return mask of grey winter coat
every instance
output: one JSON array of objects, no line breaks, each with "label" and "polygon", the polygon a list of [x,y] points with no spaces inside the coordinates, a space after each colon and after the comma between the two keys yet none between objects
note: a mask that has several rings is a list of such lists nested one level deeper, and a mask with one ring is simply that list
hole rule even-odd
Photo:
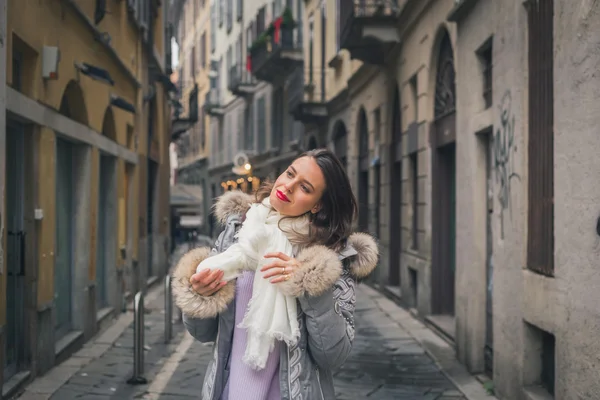
[{"label": "grey winter coat", "polygon": [[[298,318],[301,334],[298,344],[291,346],[282,345],[279,376],[282,400],[311,400],[335,398],[332,372],[343,364],[350,352],[354,335],[355,286],[357,280],[365,278],[375,268],[378,258],[378,248],[372,237],[362,233],[354,233],[348,239],[348,245],[342,252],[336,253],[323,246],[312,246],[303,249],[295,256],[301,266],[288,281],[277,284],[283,292],[298,299]],[[185,325],[190,334],[201,342],[214,342],[213,358],[206,372],[202,393],[202,400],[219,400],[228,379],[229,372],[226,367],[230,356],[235,317],[235,281],[230,282],[214,295],[206,297],[198,294],[190,287],[189,279],[201,261],[212,254],[224,251],[235,241],[234,236],[253,199],[241,192],[228,192],[218,199],[214,209],[218,219],[225,227],[212,250],[205,248],[195,249],[183,256],[176,267],[173,277],[173,290],[178,307],[182,310]]]}]

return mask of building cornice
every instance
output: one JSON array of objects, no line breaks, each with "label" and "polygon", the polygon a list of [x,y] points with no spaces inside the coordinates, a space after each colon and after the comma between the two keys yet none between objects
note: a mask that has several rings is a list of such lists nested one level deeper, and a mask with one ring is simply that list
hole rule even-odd
[{"label": "building cornice", "polygon": [[120,158],[132,164],[137,164],[138,158],[138,154],[134,151],[127,148],[110,139],[86,125],[82,124],[67,117],[55,110],[26,96],[10,87],[6,86],[6,106],[7,110],[21,120],[50,128],[61,135],[77,142],[84,143],[96,147],[105,152]]}]

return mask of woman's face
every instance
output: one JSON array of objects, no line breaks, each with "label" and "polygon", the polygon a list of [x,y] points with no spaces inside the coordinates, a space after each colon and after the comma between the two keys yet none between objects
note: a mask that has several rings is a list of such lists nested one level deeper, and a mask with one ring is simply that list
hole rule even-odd
[{"label": "woman's face", "polygon": [[294,161],[283,174],[280,175],[276,181],[270,194],[270,200],[271,204],[280,214],[293,217],[302,215],[310,211],[314,213],[319,212],[320,201],[326,187],[323,173],[313,158],[307,157],[303,157]]}]

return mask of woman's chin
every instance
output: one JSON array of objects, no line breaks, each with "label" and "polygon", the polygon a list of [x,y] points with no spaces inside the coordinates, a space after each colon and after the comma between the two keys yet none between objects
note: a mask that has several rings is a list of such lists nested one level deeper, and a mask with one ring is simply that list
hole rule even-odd
[{"label": "woman's chin", "polygon": [[281,213],[282,211],[283,202],[274,194],[272,192],[269,198],[272,209],[273,208],[277,211]]}]

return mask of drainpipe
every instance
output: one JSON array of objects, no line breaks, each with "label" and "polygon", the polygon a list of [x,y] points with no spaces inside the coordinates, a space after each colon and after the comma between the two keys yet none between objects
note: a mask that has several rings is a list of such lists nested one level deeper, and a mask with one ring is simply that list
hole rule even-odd
[{"label": "drainpipe", "polygon": [[[6,48],[7,0],[0,0],[0,66],[3,66],[0,69],[0,205],[4,205],[5,181],[5,151],[6,129],[6,115],[5,111],[6,105],[6,98],[5,94],[6,86],[6,68],[3,67],[6,65]],[[3,242],[5,225],[3,216],[2,214],[4,209],[0,208],[0,243]],[[4,274],[6,257],[4,257],[2,247],[0,244],[0,274]],[[2,362],[1,357],[0,362]]]},{"label": "drainpipe", "polygon": [[[155,103],[155,99],[156,95],[153,76],[149,61],[146,66],[146,70],[148,86],[153,92],[152,96],[149,100],[147,122],[148,120],[147,155],[147,213],[147,251],[146,282],[143,282],[143,286],[147,291],[147,279],[151,277],[153,253],[153,232],[156,226],[157,221],[155,220],[154,209],[154,202],[151,201],[155,187],[151,183],[152,160],[150,156],[151,152],[151,144],[153,136],[155,135],[153,123],[153,111],[152,107]],[[146,46],[147,56],[148,61],[153,57],[153,35],[152,22],[153,18],[151,10],[148,32],[148,38]],[[151,220],[152,222],[151,228],[148,225]]]}]

